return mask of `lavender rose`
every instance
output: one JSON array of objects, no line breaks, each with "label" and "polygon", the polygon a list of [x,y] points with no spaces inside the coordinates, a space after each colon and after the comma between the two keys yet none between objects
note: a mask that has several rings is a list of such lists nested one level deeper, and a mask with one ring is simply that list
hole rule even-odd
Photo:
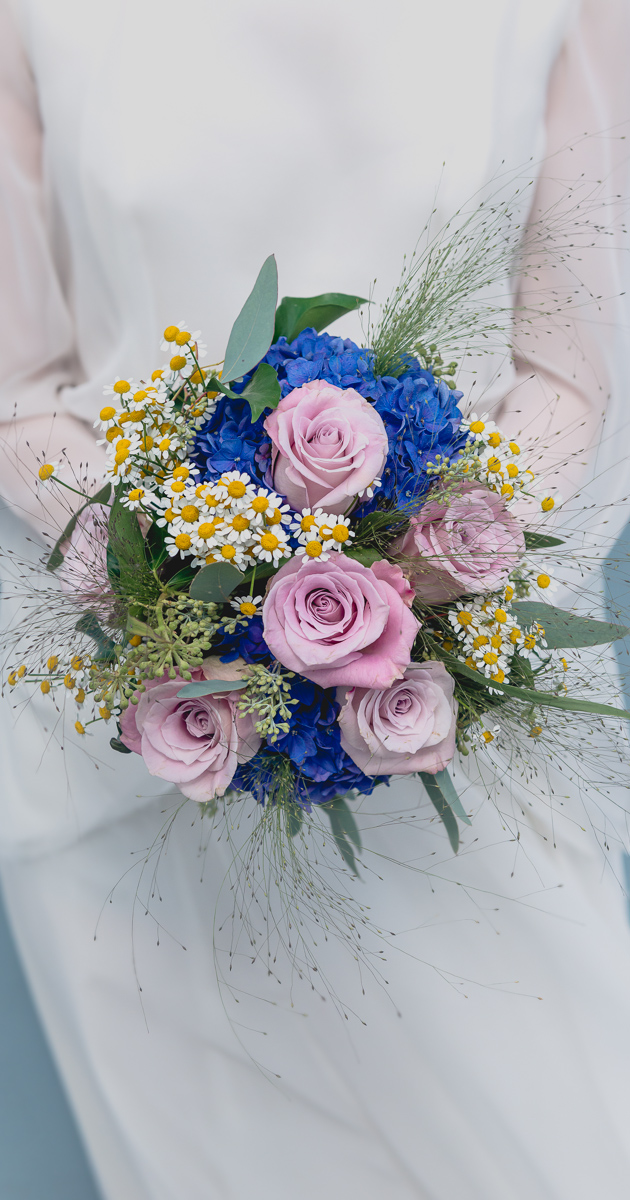
[{"label": "lavender rose", "polygon": [[264,423],[272,442],[274,455],[273,476],[274,487],[286,496],[292,507],[298,511],[305,507],[321,507],[331,514],[340,514],[381,474],[389,446],[383,421],[372,405],[353,389],[344,390],[318,379],[294,390],[285,397]]},{"label": "lavender rose", "polygon": [[410,572],[417,596],[429,603],[440,603],[464,594],[494,591],[505,585],[510,572],[517,564],[525,549],[524,537],[519,525],[509,512],[500,496],[483,485],[463,484],[458,494],[442,499],[429,499],[411,521],[409,532],[392,547],[393,552],[415,559],[410,565]]},{"label": "lavender rose", "polygon": [[455,683],[441,662],[409,663],[403,679],[386,689],[365,688],[339,689],[336,698],[342,705],[339,721],[342,747],[366,775],[408,774],[419,771],[435,774],[446,767],[454,756],[457,703],[453,697]]},{"label": "lavender rose", "polygon": [[[255,730],[253,717],[239,717],[236,707],[241,693],[234,691],[194,698],[178,698],[177,693],[184,685],[184,679],[163,677],[149,682],[137,705],[130,705],[121,716],[122,741],[134,752],[141,754],[150,773],[177,785],[184,795],[201,803],[223,794],[240,763],[248,761],[258,749],[262,740]],[[234,681],[242,675],[243,660],[225,664],[215,657],[204,660],[203,669],[192,674],[196,678],[218,678]]]},{"label": "lavender rose", "polygon": [[329,562],[291,560],[283,566],[271,582],[263,608],[264,638],[271,652],[284,665],[325,688],[345,684],[351,685],[387,687],[404,673],[419,626],[409,607],[413,599],[413,592],[400,568],[385,561],[378,561],[369,569],[345,555],[337,555]]}]

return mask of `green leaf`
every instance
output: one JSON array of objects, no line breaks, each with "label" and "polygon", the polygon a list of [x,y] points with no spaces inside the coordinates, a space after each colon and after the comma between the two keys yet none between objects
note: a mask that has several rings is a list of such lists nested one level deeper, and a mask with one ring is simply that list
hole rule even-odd
[{"label": "green leaf", "polygon": [[252,422],[256,421],[266,408],[273,409],[277,407],[281,396],[281,390],[276,371],[270,364],[262,363],[258,368],[254,375],[242,392],[242,397],[249,402]]},{"label": "green leaf", "polygon": [[158,636],[154,630],[146,623],[138,619],[132,615],[128,615],[126,628],[127,632],[133,635],[138,635],[144,637],[149,637],[155,640]]},{"label": "green leaf", "polygon": [[57,541],[46,563],[46,569],[51,572],[57,569],[65,559],[61,549],[61,545],[70,538],[76,526],[79,516],[89,507],[95,504],[108,504],[111,497],[111,484],[108,483],[86,502],[73,516]]},{"label": "green leaf", "polygon": [[88,636],[96,643],[96,654],[92,657],[98,660],[110,662],[115,659],[115,642],[103,631],[95,614],[88,612],[80,617],[75,626],[75,630]]},{"label": "green leaf", "polygon": [[247,681],[234,680],[230,681],[213,679],[215,680],[208,680],[196,681],[185,684],[177,693],[178,698],[195,698],[218,693],[224,693],[228,691],[238,691],[244,689],[247,685]]},{"label": "green leaf", "polygon": [[284,806],[286,817],[286,826],[288,834],[292,838],[296,837],[303,825],[303,811],[299,805],[287,803]]},{"label": "green leaf", "polygon": [[513,613],[521,625],[526,626],[538,621],[545,630],[545,638],[549,649],[568,648],[575,648],[606,644],[630,634],[630,628],[621,625],[585,618],[543,602],[524,601],[513,604]]},{"label": "green leaf", "polygon": [[202,568],[195,576],[190,586],[189,593],[193,599],[201,600],[206,603],[224,603],[243,579],[243,573],[226,561],[210,564]]},{"label": "green leaf", "polygon": [[479,672],[473,670],[450,656],[444,656],[451,671],[464,676],[487,688],[491,686],[494,690],[512,697],[524,703],[554,707],[569,711],[584,712],[613,717],[630,718],[630,712],[616,707],[580,699],[559,696],[488,680]]},{"label": "green leaf", "polygon": [[362,845],[359,831],[352,813],[343,797],[339,797],[322,807],[330,819],[332,836],[343,859],[356,876],[358,873],[353,846],[360,852]]},{"label": "green leaf", "polygon": [[383,559],[383,554],[378,550],[367,547],[354,547],[346,552],[347,556],[359,562],[366,567],[370,567],[375,562]]},{"label": "green leaf", "polygon": [[147,563],[143,536],[135,513],[121,503],[122,490],[115,497],[111,508],[108,527],[109,537],[109,547],[119,569],[118,579],[110,573],[110,580],[115,588],[127,599],[149,603],[159,595],[159,587]]},{"label": "green leaf", "polygon": [[131,754],[132,752],[120,739],[113,737],[110,740],[110,747],[114,750],[121,753],[126,754]]},{"label": "green leaf", "polygon": [[222,374],[223,385],[240,378],[258,364],[268,351],[273,339],[275,314],[278,290],[277,267],[274,255],[270,255],[263,265],[252,290],[233,326],[228,342]]},{"label": "green leaf", "polygon": [[216,376],[212,376],[210,380],[206,382],[205,389],[208,392],[220,392],[228,397],[232,399],[240,399],[240,395],[224,385]]},{"label": "green leaf", "polygon": [[172,576],[164,581],[165,588],[169,591],[180,591],[189,588],[194,579],[196,578],[197,572],[194,568],[188,567],[183,567]]},{"label": "green leaf", "polygon": [[434,806],[445,826],[453,852],[457,854],[459,847],[459,831],[456,818],[454,814],[452,798],[454,796],[465,821],[470,824],[469,820],[465,814],[447,771],[443,770],[435,775],[424,772],[419,773],[423,784]]},{"label": "green leaf", "polygon": [[564,540],[535,532],[524,530],[525,547],[527,551],[532,551],[564,544]]},{"label": "green leaf", "polygon": [[285,336],[290,343],[303,329],[311,327],[320,332],[337,319],[361,307],[370,301],[360,297],[339,293],[326,293],[317,296],[305,298],[297,297],[284,297],[277,309],[273,339],[275,343],[280,336]]}]

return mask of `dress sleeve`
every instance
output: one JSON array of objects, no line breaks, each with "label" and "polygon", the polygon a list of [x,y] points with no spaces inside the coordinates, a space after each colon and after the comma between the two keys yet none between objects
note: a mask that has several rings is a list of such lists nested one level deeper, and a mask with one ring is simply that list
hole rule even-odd
[{"label": "dress sleeve", "polygon": [[71,465],[75,473],[90,477],[102,474],[101,455],[89,426],[64,411],[59,392],[80,380],[81,372],[76,350],[72,317],[64,294],[49,232],[42,159],[43,136],[35,83],[8,0],[0,0],[0,495],[35,527],[54,531],[67,522],[68,504],[51,491],[46,497],[44,509],[34,493],[33,475],[37,468],[37,456],[67,459],[66,473],[70,482]]},{"label": "dress sleeve", "polygon": [[[627,0],[583,0],[551,74],[546,115],[546,152],[530,215],[530,225],[551,212],[556,226],[561,213],[566,212],[565,228],[560,224],[557,253],[551,252],[542,271],[520,279],[515,306],[540,303],[541,312],[557,297],[562,311],[550,322],[547,317],[531,323],[516,316],[514,340],[515,385],[496,410],[496,421],[514,435],[539,439],[538,471],[561,490],[566,501],[592,476],[606,474],[609,500],[621,499],[628,487],[628,469],[612,474],[620,462],[619,437],[628,434],[628,418],[624,410],[629,365],[628,330],[630,323],[628,242],[622,222],[630,197],[630,80],[626,60],[630,38],[630,9]],[[566,255],[561,247],[572,240],[571,221],[584,245]],[[592,230],[586,237],[578,225],[587,213]],[[573,293],[572,307],[563,303]]]}]

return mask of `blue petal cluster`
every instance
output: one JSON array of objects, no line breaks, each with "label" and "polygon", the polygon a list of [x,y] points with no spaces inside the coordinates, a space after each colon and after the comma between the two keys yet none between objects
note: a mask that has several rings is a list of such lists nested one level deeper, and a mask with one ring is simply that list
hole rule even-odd
[{"label": "blue petal cluster", "polygon": [[222,662],[230,663],[240,657],[247,663],[269,663],[273,660],[263,637],[263,624],[260,617],[251,617],[246,624],[237,626],[234,633],[228,633],[224,631],[213,641],[213,653],[219,656]]},{"label": "blue petal cluster", "polygon": [[313,804],[325,803],[355,788],[363,795],[370,794],[381,779],[364,775],[342,748],[337,718],[340,710],[332,691],[322,689],[310,681],[297,676],[292,680],[291,697],[299,702],[293,706],[289,732],[264,748],[250,762],[239,769],[232,785],[251,791],[259,802],[264,803],[274,783],[273,759],[279,752],[287,756],[294,765],[294,800],[308,811]]},{"label": "blue petal cluster", "polygon": [[[386,427],[390,448],[380,487],[372,501],[364,503],[355,515],[365,515],[385,499],[406,511],[420,501],[432,482],[426,474],[427,463],[435,461],[437,454],[454,458],[465,444],[466,435],[460,433],[461,413],[457,403],[463,393],[450,389],[411,358],[401,377],[374,377],[372,353],[352,341],[307,329],[289,344],[283,336],[270,349],[264,359],[276,369],[280,383],[282,396],[310,381],[321,379],[342,388],[353,388],[373,402]],[[234,468],[246,471],[262,486],[272,486],[270,468],[270,443],[264,432],[264,416],[252,424],[248,403],[223,398],[197,439],[193,458],[208,478]],[[251,376],[247,376],[234,390],[241,391]]]}]

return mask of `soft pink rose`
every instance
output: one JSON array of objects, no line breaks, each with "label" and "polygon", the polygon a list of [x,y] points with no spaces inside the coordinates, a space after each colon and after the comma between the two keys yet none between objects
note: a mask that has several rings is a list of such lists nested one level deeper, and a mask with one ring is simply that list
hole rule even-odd
[{"label": "soft pink rose", "polygon": [[274,487],[285,496],[294,509],[321,507],[332,514],[340,514],[381,474],[388,448],[387,435],[381,418],[372,405],[353,389],[344,390],[317,379],[294,390],[281,400],[278,406],[265,421],[265,428],[272,441],[274,457],[273,472]]},{"label": "soft pink rose", "polygon": [[500,496],[481,484],[462,484],[458,493],[443,499],[429,499],[412,519],[409,532],[392,547],[392,551],[414,559],[409,568],[417,596],[429,603],[440,603],[468,593],[480,593],[497,590],[505,585],[509,574],[525,551],[525,542],[520,526],[508,511]]},{"label": "soft pink rose", "polygon": [[282,664],[325,688],[342,684],[385,687],[403,675],[420,624],[409,609],[414,594],[400,568],[385,561],[377,561],[370,569],[342,554],[335,554],[329,562],[305,561],[295,558],[286,563],[272,580],[263,608],[264,637],[270,650]]},{"label": "soft pink rose", "polygon": [[109,506],[101,504],[95,504],[87,507],[79,516],[71,536],[63,542],[60,548],[64,556],[64,562],[58,573],[63,591],[76,593],[78,599],[88,604],[96,604],[112,591],[108,577],[106,556],[108,537]]},{"label": "soft pink rose", "polygon": [[[249,760],[259,748],[262,738],[255,732],[253,716],[240,717],[236,709],[241,693],[234,691],[194,698],[178,698],[177,693],[184,685],[184,679],[164,677],[148,682],[136,705],[130,705],[121,716],[122,741],[134,752],[141,754],[150,773],[176,784],[184,795],[201,803],[225,792],[239,764]],[[193,673],[194,679],[217,678],[233,681],[240,678],[244,664],[241,660],[227,665],[216,658],[204,660],[203,668]]]},{"label": "soft pink rose", "polygon": [[421,771],[434,774],[446,767],[454,756],[457,703],[453,698],[454,681],[441,662],[430,661],[421,663],[410,663],[403,678],[386,689],[363,688],[339,689],[337,699],[342,705],[339,721],[342,747],[366,775],[408,774]]}]

